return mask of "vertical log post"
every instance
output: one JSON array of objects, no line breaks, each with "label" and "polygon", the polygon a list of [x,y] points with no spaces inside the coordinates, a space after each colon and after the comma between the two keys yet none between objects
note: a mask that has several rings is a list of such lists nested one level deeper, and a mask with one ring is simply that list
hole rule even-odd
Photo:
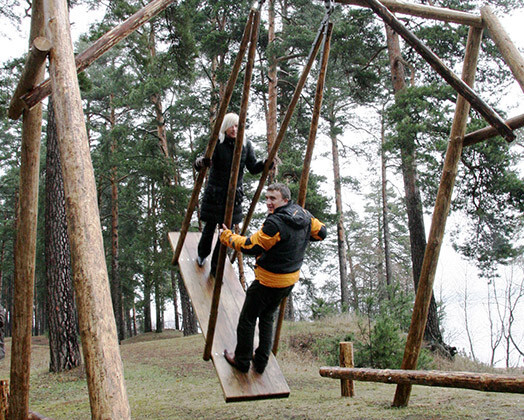
[{"label": "vertical log post", "polygon": [[[249,95],[258,37],[258,32],[260,21],[260,9],[254,13],[253,20],[253,24],[251,25],[249,49],[247,63],[244,78],[243,92],[239,117],[239,125],[233,153],[233,157],[231,166],[224,218],[224,224],[232,229],[232,223],[241,158],[242,154],[246,120],[249,101]],[[213,296],[208,325],[204,355],[204,360],[210,360],[211,352],[218,313],[218,308],[223,278],[227,246],[220,244],[219,254],[217,264]]]},{"label": "vertical log post", "polygon": [[509,67],[524,93],[524,60],[519,51],[511,40],[509,36],[505,31],[500,22],[491,10],[490,6],[483,6],[481,9],[481,15],[492,38],[499,50],[506,63]]},{"label": "vertical log post", "polygon": [[[11,394],[8,412],[8,418],[13,420],[26,419],[29,411],[29,387],[33,309],[35,263],[37,226],[39,173],[40,159],[40,144],[42,120],[42,106],[40,105],[23,114],[21,155],[16,237],[15,254],[14,297],[10,375]],[[45,30],[43,6],[41,0],[37,0],[33,2],[29,46],[36,38],[44,35]],[[32,79],[26,83],[34,85],[44,79],[45,61],[39,59],[39,69],[32,72]]]},{"label": "vertical log post", "polygon": [[[354,368],[353,350],[353,346],[351,342],[340,342],[340,367],[347,368]],[[354,388],[354,384],[353,380],[349,379],[341,379],[341,396],[346,397],[352,397],[355,395]]]},{"label": "vertical log post", "polygon": [[1,380],[0,383],[0,420],[6,420],[7,416],[8,407],[9,387],[9,382],[6,380]]},{"label": "vertical log post", "polygon": [[131,415],[125,385],[115,322],[113,312],[97,202],[95,181],[76,70],[71,38],[67,4],[65,0],[44,0],[48,36],[53,45],[50,56],[50,75],[58,138],[63,175],[69,237],[71,242],[71,251],[73,274],[79,318],[79,325],[86,370],[92,419],[130,419]]},{"label": "vertical log post", "polygon": [[[456,108],[442,174],[435,204],[428,241],[426,248],[414,306],[410,328],[408,335],[401,370],[414,370],[416,367],[422,343],[433,288],[433,284],[450,204],[458,166],[462,152],[463,139],[466,128],[470,105],[463,96],[458,96]],[[469,85],[473,86],[482,35],[482,29],[470,28],[462,73],[463,81]],[[407,406],[411,390],[411,385],[398,384],[392,406],[398,407]]]}]

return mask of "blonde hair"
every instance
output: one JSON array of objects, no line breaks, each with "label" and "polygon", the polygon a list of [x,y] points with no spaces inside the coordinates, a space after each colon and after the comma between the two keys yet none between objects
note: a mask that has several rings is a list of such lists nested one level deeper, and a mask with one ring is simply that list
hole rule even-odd
[{"label": "blonde hair", "polygon": [[[221,127],[219,131],[219,140],[221,144],[224,141],[225,137],[225,131],[226,131],[231,127],[235,125],[238,125],[239,120],[239,116],[235,113],[229,113],[224,116]],[[244,138],[244,142],[245,144],[245,140]]]}]

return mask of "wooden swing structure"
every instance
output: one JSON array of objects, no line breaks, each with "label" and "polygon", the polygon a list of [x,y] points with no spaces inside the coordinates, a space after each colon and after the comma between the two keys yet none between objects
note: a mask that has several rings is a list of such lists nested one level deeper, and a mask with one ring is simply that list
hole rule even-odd
[{"label": "wooden swing structure", "polygon": [[[289,389],[274,357],[277,353],[286,300],[281,303],[272,353],[266,370],[261,376],[251,371],[242,375],[227,363],[222,354],[224,348],[232,348],[236,345],[235,332],[244,296],[243,290],[232,268],[230,260],[226,260],[226,246],[220,246],[215,278],[210,276],[196,265],[198,233],[188,232],[191,220],[207,170],[205,168],[199,171],[180,232],[169,232],[169,239],[174,251],[173,264],[178,265],[205,337],[204,360],[212,359],[223,390],[226,402],[267,398],[288,397]],[[304,85],[321,46],[323,50],[315,97],[315,101],[304,165],[302,171],[298,203],[303,206],[305,202],[309,171],[317,130],[329,53],[332,25],[328,20],[333,9],[332,1],[325,1],[326,11],[274,143],[270,151],[247,215],[243,222],[241,234],[245,233],[263,189],[273,161],[282,142]],[[239,126],[234,149],[227,196],[224,223],[231,227],[249,97],[250,86],[260,19],[261,1],[257,10],[252,10],[248,18],[239,51],[219,107],[218,113],[204,157],[211,158],[218,139],[218,133],[231,98],[249,38],[249,49],[239,116]],[[229,321],[218,321],[220,317]],[[233,299],[234,294],[241,299]]]},{"label": "wooden swing structure", "polygon": [[[8,116],[13,119],[23,117],[20,180],[20,196],[16,242],[13,322],[9,408],[7,418],[26,419],[31,416],[28,408],[33,294],[35,265],[40,141],[42,118],[42,100],[53,93],[55,113],[61,116],[57,121],[58,140],[62,164],[75,288],[92,419],[118,418],[123,420],[131,418],[111,301],[96,194],[96,188],[83,112],[77,75],[109,49],[169,6],[174,0],[154,0],[103,36],[74,59],[66,0],[33,0],[29,49],[24,71],[9,106]],[[336,0],[340,3],[370,7],[413,46],[460,94],[432,224],[403,365],[406,370],[417,362],[435,271],[458,162],[463,145],[473,144],[500,134],[509,141],[514,138],[512,130],[524,126],[524,116],[515,117],[505,122],[471,90],[482,28],[486,25],[519,83],[524,88],[523,62],[518,50],[512,45],[489,10],[484,8],[481,16],[391,0],[362,0],[348,1]],[[462,82],[455,76],[400,23],[384,5],[392,11],[471,25]],[[307,179],[317,126],[328,54],[331,26],[325,19],[313,46],[274,145],[270,152],[254,199],[243,226],[244,235],[268,174],[270,165],[276,154],[314,59],[323,40],[324,49],[306,158],[300,186],[299,204],[304,204]],[[209,320],[204,358],[210,359],[217,315],[222,277],[225,269],[225,251],[221,250]],[[464,136],[469,106],[464,97],[492,126]],[[227,105],[223,100],[205,157],[211,157]],[[199,174],[187,213],[193,213],[206,170]],[[399,385],[397,406],[406,405],[411,385]],[[180,232],[173,261],[177,263],[181,254],[185,233]],[[256,12],[251,11],[247,26],[255,28]],[[49,58],[50,79],[44,81],[45,62]],[[234,82],[228,83],[225,96],[231,98]],[[232,71],[238,75],[241,58]],[[248,37],[245,32],[243,42],[244,54]],[[274,351],[278,345],[278,331]]]},{"label": "wooden swing structure", "polygon": [[[125,21],[108,32],[75,58],[72,47],[67,5],[64,0],[34,0],[32,7],[31,32],[29,41],[30,49],[24,70],[9,106],[8,115],[11,119],[23,118],[20,193],[25,199],[20,201],[19,220],[15,253],[15,300],[14,304],[11,367],[11,392],[9,400],[8,417],[14,419],[39,418],[38,414],[28,411],[33,296],[35,261],[40,139],[42,116],[42,100],[53,93],[55,113],[63,117],[57,121],[58,139],[62,163],[73,268],[74,283],[77,299],[82,347],[86,369],[91,412],[94,419],[118,418],[128,420],[131,416],[123,375],[123,371],[111,303],[96,196],[96,189],[78,83],[76,74],[84,70],[95,60],[142,25],[167,8],[174,0],[154,0]],[[243,122],[238,137],[242,137],[261,10],[252,9],[249,16],[239,53],[226,89],[207,151],[206,156],[211,156],[218,137],[218,130],[227,108],[247,45],[250,40],[250,49],[241,116]],[[269,156],[269,162],[273,160],[320,46],[324,38],[324,68],[319,79],[319,86],[323,81],[329,48],[331,25],[325,17],[321,26],[274,147]],[[218,310],[218,301],[222,280],[214,289],[205,358],[209,359]],[[267,394],[255,388],[255,392],[228,399],[234,400],[280,397],[290,393],[284,380],[285,387]],[[194,206],[205,175],[201,175],[196,181]],[[46,58],[50,62],[50,78],[43,81]],[[246,380],[236,379],[240,390],[248,388]],[[316,132],[320,105],[318,101],[316,123],[312,123],[311,133]],[[220,277],[224,273],[225,255],[222,251]],[[179,240],[175,261],[180,256],[183,240]],[[270,166],[268,162],[262,176],[266,180]],[[308,149],[314,145],[314,136],[309,142]],[[263,185],[263,180],[257,194],[259,198]],[[282,372],[276,366],[277,377]],[[268,374],[275,370],[268,366]],[[254,212],[254,202],[250,214]]]},{"label": "wooden swing structure", "polygon": [[[498,20],[487,5],[481,8],[481,16],[429,6],[409,4],[405,2],[390,0],[335,0],[339,3],[369,7],[379,16],[429,63],[459,94],[435,205],[412,315],[401,370],[360,369],[341,367],[324,367],[320,369],[321,376],[346,380],[357,380],[392,383],[398,383],[392,405],[396,407],[407,406],[413,384],[467,388],[488,391],[524,393],[524,379],[505,375],[472,374],[465,372],[424,372],[415,370],[420,352],[430,304],[437,265],[459,161],[464,147],[500,135],[508,141],[514,140],[513,130],[524,126],[524,114],[504,121],[474,93],[469,86],[473,86],[483,29],[487,28],[510,70],[524,92],[524,60]],[[470,25],[461,80],[448,69],[433,52],[429,49],[395,17],[394,12],[462,24]],[[465,135],[470,106],[479,112],[492,126]]]}]

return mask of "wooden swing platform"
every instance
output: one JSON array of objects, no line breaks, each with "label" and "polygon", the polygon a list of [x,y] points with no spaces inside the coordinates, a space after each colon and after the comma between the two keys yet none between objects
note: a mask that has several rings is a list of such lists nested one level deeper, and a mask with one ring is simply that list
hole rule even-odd
[{"label": "wooden swing platform", "polygon": [[[273,354],[271,354],[268,365],[263,374],[256,373],[252,366],[247,373],[242,373],[228,364],[223,355],[224,348],[234,352],[236,344],[236,329],[245,294],[230,260],[226,258],[215,333],[211,355],[224,395],[225,401],[230,402],[289,397],[290,391],[287,383]],[[209,276],[210,266],[210,257],[202,268],[196,264],[197,246],[200,236],[200,232],[188,232],[178,262],[180,271],[205,338],[208,328],[209,318],[213,294],[214,282],[213,278]],[[174,251],[178,242],[179,232],[170,232],[167,236]]]}]

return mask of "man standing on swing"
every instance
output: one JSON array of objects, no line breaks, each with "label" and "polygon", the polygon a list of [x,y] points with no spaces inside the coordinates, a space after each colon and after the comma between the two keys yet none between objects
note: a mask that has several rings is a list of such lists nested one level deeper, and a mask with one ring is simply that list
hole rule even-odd
[{"label": "man standing on swing", "polygon": [[[300,270],[308,243],[323,240],[327,233],[325,225],[300,206],[292,202],[289,188],[283,184],[276,183],[269,186],[266,193],[266,204],[269,213],[261,229],[249,237],[235,234],[224,225],[219,239],[224,245],[246,254],[256,255],[255,279],[246,292],[246,298],[241,311],[237,328],[237,343],[234,354],[224,349],[224,355],[228,363],[244,373],[248,371],[252,358],[256,372],[263,373],[269,359],[273,337],[273,327],[275,314],[282,300],[287,297],[299,279]],[[259,319],[259,346],[253,354],[255,328],[257,319]]]}]

